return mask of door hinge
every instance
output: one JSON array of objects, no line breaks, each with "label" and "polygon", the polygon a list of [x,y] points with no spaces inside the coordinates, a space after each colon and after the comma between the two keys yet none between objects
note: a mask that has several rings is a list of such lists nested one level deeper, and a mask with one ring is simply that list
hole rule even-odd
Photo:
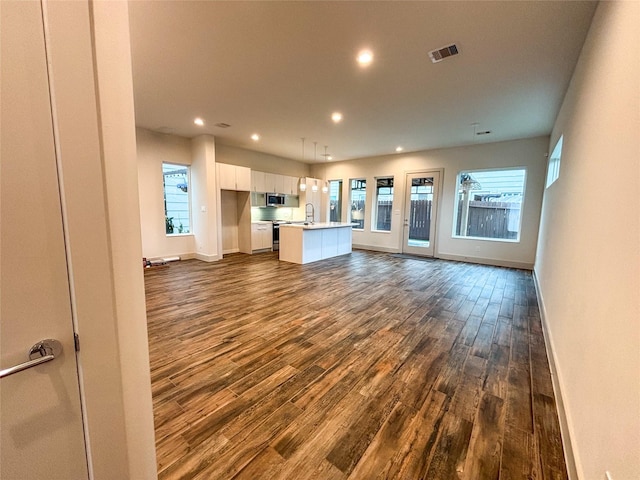
[{"label": "door hinge", "polygon": [[78,352],[80,351],[80,344],[79,335],[76,333],[74,333],[74,343],[75,351]]}]

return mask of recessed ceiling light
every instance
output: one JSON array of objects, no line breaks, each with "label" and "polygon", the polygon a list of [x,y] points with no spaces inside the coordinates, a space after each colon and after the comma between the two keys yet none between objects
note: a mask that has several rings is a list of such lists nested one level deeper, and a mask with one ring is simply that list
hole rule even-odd
[{"label": "recessed ceiling light", "polygon": [[332,112],[331,118],[334,123],[338,123],[342,120],[343,116],[340,112],[334,112],[333,114]]},{"label": "recessed ceiling light", "polygon": [[199,126],[203,126],[204,124],[204,120],[202,118],[198,117],[194,119],[194,124],[195,124]]},{"label": "recessed ceiling light", "polygon": [[369,50],[363,50],[358,53],[357,57],[357,61],[360,66],[365,67],[371,64],[373,59],[373,53]]},{"label": "recessed ceiling light", "polygon": [[251,135],[251,139],[254,141],[258,141],[260,138],[260,136],[256,133],[255,133]]},{"label": "recessed ceiling light", "polygon": [[396,153],[397,151],[398,153],[403,151],[403,147],[401,146],[397,146],[395,149]]}]

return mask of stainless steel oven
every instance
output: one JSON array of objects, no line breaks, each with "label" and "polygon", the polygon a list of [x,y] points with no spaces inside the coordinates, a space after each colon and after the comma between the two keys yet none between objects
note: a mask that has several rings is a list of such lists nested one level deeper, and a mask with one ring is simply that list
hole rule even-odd
[{"label": "stainless steel oven", "polygon": [[274,251],[278,251],[280,242],[279,238],[279,234],[280,224],[285,222],[274,221],[272,227],[272,232],[273,230],[272,237],[272,250]]}]

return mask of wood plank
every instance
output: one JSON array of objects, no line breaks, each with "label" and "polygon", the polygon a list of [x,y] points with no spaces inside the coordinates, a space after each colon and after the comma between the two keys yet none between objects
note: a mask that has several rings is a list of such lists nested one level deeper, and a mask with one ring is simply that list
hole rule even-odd
[{"label": "wood plank", "polygon": [[487,362],[482,358],[469,355],[466,360],[463,370],[461,379],[458,384],[449,409],[449,412],[457,416],[470,422],[473,422],[480,404],[482,396],[482,389],[485,379],[485,373]]},{"label": "wood plank", "polygon": [[194,479],[231,478],[241,471],[245,466],[255,458],[258,453],[268,446],[270,441],[289,423],[300,414],[301,410],[289,402],[285,402],[282,406],[273,412],[273,417],[277,420],[272,422],[263,422],[242,436],[242,439],[235,441],[231,440],[220,449],[219,456],[225,458],[225,462],[218,462],[204,461],[197,466],[206,466],[190,472]]},{"label": "wood plank", "polygon": [[302,267],[277,261],[277,254],[229,255],[214,264],[188,260],[145,275],[150,360],[159,478],[168,480],[190,478],[346,479],[375,478],[495,478],[497,454],[500,458],[500,478],[542,478],[544,464],[546,476],[562,475],[560,439],[537,300],[530,272],[457,262],[405,259],[382,252],[355,251],[350,255]]},{"label": "wood plank", "polygon": [[538,394],[534,394],[534,415],[536,440],[540,449],[540,454],[546,460],[542,465],[543,478],[563,480],[568,478],[567,469],[565,462],[563,447],[560,434],[560,427],[555,403],[553,398],[546,395]]},{"label": "wood plank", "polygon": [[505,428],[503,444],[502,457],[500,469],[500,480],[542,479],[542,475],[539,454],[533,433],[523,431],[507,424]]},{"label": "wood plank", "polygon": [[451,398],[436,390],[431,390],[425,402],[401,435],[401,439],[393,456],[381,470],[378,477],[383,478],[411,479],[418,478],[426,471],[431,460],[444,418]]},{"label": "wood plank", "polygon": [[400,402],[398,402],[387,419],[350,474],[351,478],[376,478],[380,472],[387,464],[402,445],[403,438],[403,434],[408,428],[408,426],[417,413],[415,409]]},{"label": "wood plank", "polygon": [[532,399],[530,380],[530,374],[528,366],[511,363],[508,374],[507,407],[507,424],[533,434],[533,422]]},{"label": "wood plank", "polygon": [[273,444],[273,448],[284,458],[290,458],[297,449],[301,445],[306,441],[316,427],[325,417],[345,396],[354,386],[357,380],[357,374],[350,372],[338,380],[329,391],[315,402],[307,404],[309,408],[307,413],[302,415],[288,426],[279,436]]},{"label": "wood plank", "polygon": [[238,472],[233,476],[233,480],[254,480],[258,478],[272,478],[274,473],[285,461],[275,450],[268,446],[267,446],[250,461]]},{"label": "wood plank", "polygon": [[472,423],[468,421],[451,414],[447,413],[444,418],[441,435],[440,436],[431,462],[424,478],[435,479],[448,479],[459,478],[463,473],[472,430]]},{"label": "wood plank", "polygon": [[500,474],[500,467],[502,452],[502,432],[504,427],[505,413],[503,399],[486,393],[482,397],[474,424],[467,456],[463,472],[463,478],[472,480],[481,479],[498,479]]},{"label": "wood plank", "polygon": [[386,383],[383,393],[378,398],[373,398],[353,421],[346,433],[341,436],[327,456],[327,460],[348,476],[351,472],[367,448],[398,402],[404,385],[389,378]]},{"label": "wood plank", "polygon": [[483,387],[484,391],[505,400],[507,399],[510,347],[493,343],[487,364],[486,376]]},{"label": "wood plank", "polygon": [[482,358],[487,359],[491,349],[495,325],[482,323],[479,329],[471,349],[470,354]]},{"label": "wood plank", "polygon": [[456,344],[452,350],[447,363],[438,377],[434,387],[441,392],[451,397],[454,395],[461,377],[465,361],[469,351],[469,347],[463,344]]}]

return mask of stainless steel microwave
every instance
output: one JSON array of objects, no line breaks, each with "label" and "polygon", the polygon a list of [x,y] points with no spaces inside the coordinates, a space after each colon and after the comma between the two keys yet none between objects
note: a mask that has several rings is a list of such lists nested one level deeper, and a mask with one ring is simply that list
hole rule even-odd
[{"label": "stainless steel microwave", "polygon": [[281,194],[273,193],[267,193],[266,196],[266,205],[269,206],[284,206],[285,204],[285,195]]}]

